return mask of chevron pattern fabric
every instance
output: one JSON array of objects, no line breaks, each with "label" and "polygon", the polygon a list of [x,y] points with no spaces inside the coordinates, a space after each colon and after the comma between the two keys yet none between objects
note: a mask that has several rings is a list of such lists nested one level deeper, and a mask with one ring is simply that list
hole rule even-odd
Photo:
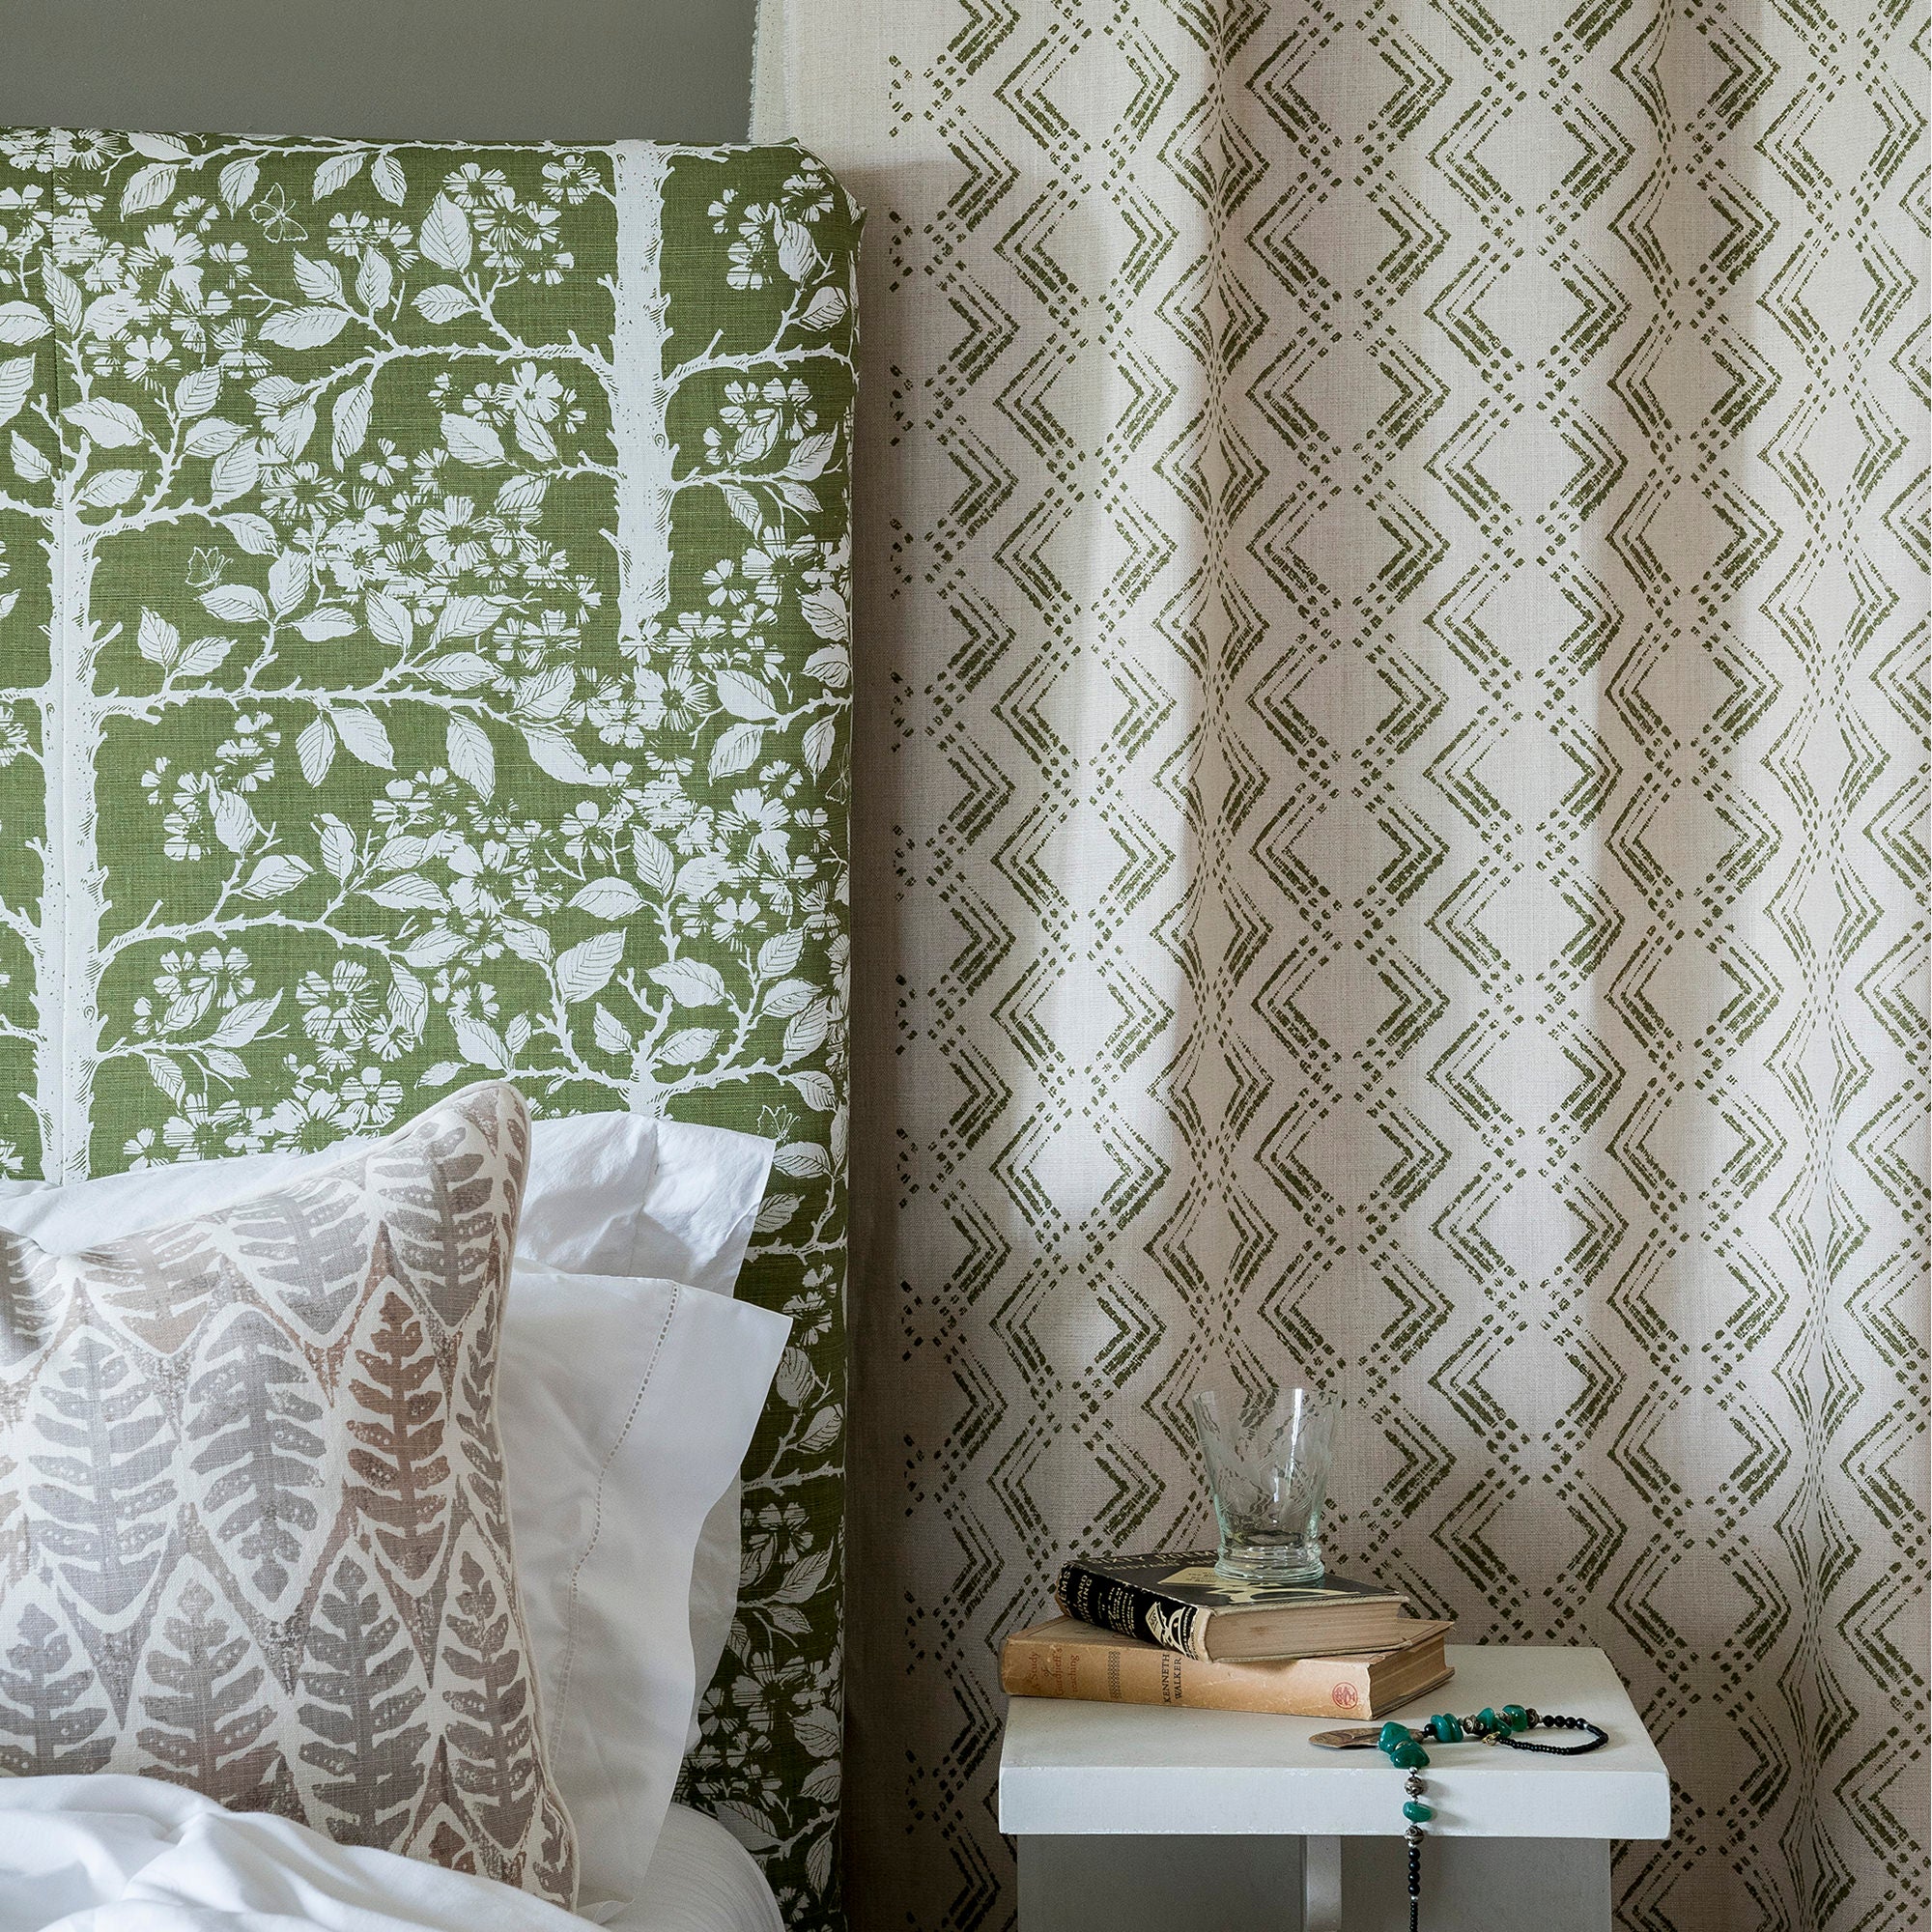
[{"label": "chevron pattern fabric", "polygon": [[1203,1371],[1315,1375],[1349,1399],[1334,1547],[1474,1639],[1601,1643],[1620,1666],[1677,1779],[1675,1836],[1618,1854],[1617,1909],[1629,1928],[1892,1928],[1924,1923],[1926,1217],[1926,7],[1375,0],[1350,7],[1234,0],[767,0],[756,122],[815,146],[872,212],[861,421],[858,1099],[863,1245],[856,1271],[853,1914],[862,1926],[992,1927],[1011,1922],[1010,1861],[995,1831],[996,1637],[1038,1611],[1062,1555],[1198,1535],[1205,1503],[1181,1405]]}]

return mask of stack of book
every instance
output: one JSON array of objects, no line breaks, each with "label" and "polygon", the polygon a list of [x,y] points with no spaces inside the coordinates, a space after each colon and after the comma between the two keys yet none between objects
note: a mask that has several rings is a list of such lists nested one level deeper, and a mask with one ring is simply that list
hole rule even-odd
[{"label": "stack of book", "polygon": [[1074,1560],[1063,1568],[1055,1593],[1063,1615],[1007,1637],[1002,1654],[1001,1682],[1009,1694],[1260,1712],[1315,1718],[1375,1719],[1450,1679],[1443,1644],[1452,1623],[1410,1617],[1402,1594],[1330,1575],[1311,1585],[1249,1585],[1221,1577],[1210,1551]]}]

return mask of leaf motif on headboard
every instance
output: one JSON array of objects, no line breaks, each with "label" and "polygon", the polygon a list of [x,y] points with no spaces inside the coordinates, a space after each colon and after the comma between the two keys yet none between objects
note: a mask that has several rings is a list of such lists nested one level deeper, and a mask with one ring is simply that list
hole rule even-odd
[{"label": "leaf motif on headboard", "polygon": [[332,1141],[387,1127],[441,1088],[486,1071],[512,1073],[539,1113],[622,1107],[747,1127],[781,1143],[743,1292],[795,1314],[795,1341],[748,1474],[745,1605],[695,1761],[697,1789],[762,1853],[793,1923],[830,1922],[838,1733],[838,1456],[841,1448],[849,538],[846,471],[853,382],[855,212],[822,169],[797,149],[447,147],[30,130],[0,134],[0,1166],[52,1177]]}]

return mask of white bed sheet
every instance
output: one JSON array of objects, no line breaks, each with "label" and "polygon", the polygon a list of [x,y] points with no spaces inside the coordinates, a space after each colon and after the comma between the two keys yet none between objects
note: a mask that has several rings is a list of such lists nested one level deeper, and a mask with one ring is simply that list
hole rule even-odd
[{"label": "white bed sheet", "polygon": [[785,1932],[776,1900],[754,1860],[716,1819],[674,1803],[669,1808],[648,1869],[642,1896],[606,1922],[605,1932]]}]

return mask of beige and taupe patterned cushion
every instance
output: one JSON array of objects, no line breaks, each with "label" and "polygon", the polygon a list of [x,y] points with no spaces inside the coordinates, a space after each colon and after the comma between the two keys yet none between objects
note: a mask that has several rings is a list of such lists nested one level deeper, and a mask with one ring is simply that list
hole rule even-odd
[{"label": "beige and taupe patterned cushion", "polygon": [[534,1672],[515,1587],[496,1406],[498,1341],[527,1163],[528,1115],[514,1087],[489,1082],[442,1101],[393,1136],[322,1172],[198,1218],[59,1258],[0,1231],[0,1772],[17,1775],[129,1770],[186,1784],[237,1809],[274,1809],[350,1843],[386,1848],[489,1875],[568,1906],[575,1896],[575,1836],[544,1760]]}]

